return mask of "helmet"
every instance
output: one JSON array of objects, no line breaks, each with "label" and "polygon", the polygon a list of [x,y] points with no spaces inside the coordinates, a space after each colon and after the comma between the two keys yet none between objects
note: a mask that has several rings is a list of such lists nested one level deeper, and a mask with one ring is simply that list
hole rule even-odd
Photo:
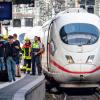
[{"label": "helmet", "polygon": [[8,35],[4,35],[3,37],[4,39],[8,39]]},{"label": "helmet", "polygon": [[31,40],[27,37],[26,36],[25,41],[29,41]]}]

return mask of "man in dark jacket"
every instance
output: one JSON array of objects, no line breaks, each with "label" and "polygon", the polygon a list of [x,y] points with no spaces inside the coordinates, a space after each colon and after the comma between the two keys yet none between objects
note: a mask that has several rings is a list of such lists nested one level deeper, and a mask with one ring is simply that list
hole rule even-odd
[{"label": "man in dark jacket", "polygon": [[6,45],[5,51],[6,55],[6,59],[7,65],[8,77],[10,83],[12,80],[15,81],[15,72],[16,72],[15,68],[16,64],[15,59],[16,50],[15,49],[13,36],[9,36],[8,39],[8,43]]},{"label": "man in dark jacket", "polygon": [[20,64],[20,53],[21,49],[19,40],[17,40],[17,34],[13,34],[14,40],[14,44],[16,53],[15,56],[16,68],[16,75],[17,77],[21,77]]}]

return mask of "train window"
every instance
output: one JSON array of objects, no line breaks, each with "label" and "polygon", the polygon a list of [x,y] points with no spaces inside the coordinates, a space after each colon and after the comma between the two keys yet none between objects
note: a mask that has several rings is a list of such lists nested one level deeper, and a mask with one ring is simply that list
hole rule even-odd
[{"label": "train window", "polygon": [[86,3],[88,5],[95,5],[95,0],[87,0]]},{"label": "train window", "polygon": [[90,13],[94,13],[94,7],[93,6],[89,6],[87,9],[88,12]]},{"label": "train window", "polygon": [[21,20],[19,19],[13,19],[13,27],[21,27]]},{"label": "train window", "polygon": [[13,4],[33,4],[34,7],[34,0],[12,0],[13,2]]},{"label": "train window", "polygon": [[25,18],[25,26],[32,27],[33,27],[33,18]]},{"label": "train window", "polygon": [[100,32],[99,31],[96,27],[90,24],[80,23],[74,23],[72,24],[68,24],[62,27],[60,31],[60,36],[62,41],[67,44],[72,45],[90,45],[96,43],[97,39],[98,40]]},{"label": "train window", "polygon": [[54,26],[52,22],[50,29],[50,52],[53,57],[55,53],[57,48],[56,47],[56,43],[54,39],[55,35],[54,33],[53,35],[53,30]]},{"label": "train window", "polygon": [[52,39],[50,42],[50,52],[52,55],[53,57],[56,51],[56,46],[54,41]]},{"label": "train window", "polygon": [[81,8],[85,9],[85,5],[80,5],[80,9]]},{"label": "train window", "polygon": [[86,1],[84,0],[80,0],[80,4],[85,4]]}]

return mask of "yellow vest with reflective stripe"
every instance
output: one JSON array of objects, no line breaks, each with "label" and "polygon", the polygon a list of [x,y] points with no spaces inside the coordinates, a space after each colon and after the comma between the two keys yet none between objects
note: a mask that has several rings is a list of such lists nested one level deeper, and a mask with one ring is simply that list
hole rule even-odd
[{"label": "yellow vest with reflective stripe", "polygon": [[34,42],[33,44],[33,48],[38,49],[40,48],[40,46],[38,42]]},{"label": "yellow vest with reflective stripe", "polygon": [[27,56],[26,53],[26,52],[25,48],[21,49],[24,51],[24,57],[23,55],[24,59],[31,59],[31,54],[30,56],[31,50],[31,48],[27,48],[29,49]]}]

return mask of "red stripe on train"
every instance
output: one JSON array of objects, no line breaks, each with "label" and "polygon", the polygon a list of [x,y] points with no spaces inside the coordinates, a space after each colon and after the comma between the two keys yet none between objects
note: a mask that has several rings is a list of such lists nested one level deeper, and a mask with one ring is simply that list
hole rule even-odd
[{"label": "red stripe on train", "polygon": [[56,67],[65,72],[75,74],[90,74],[95,72],[99,70],[100,70],[100,66],[97,67],[93,70],[85,72],[83,72],[71,71],[67,69],[66,69],[62,66],[57,63],[53,60],[51,60],[50,63],[54,65]]}]

